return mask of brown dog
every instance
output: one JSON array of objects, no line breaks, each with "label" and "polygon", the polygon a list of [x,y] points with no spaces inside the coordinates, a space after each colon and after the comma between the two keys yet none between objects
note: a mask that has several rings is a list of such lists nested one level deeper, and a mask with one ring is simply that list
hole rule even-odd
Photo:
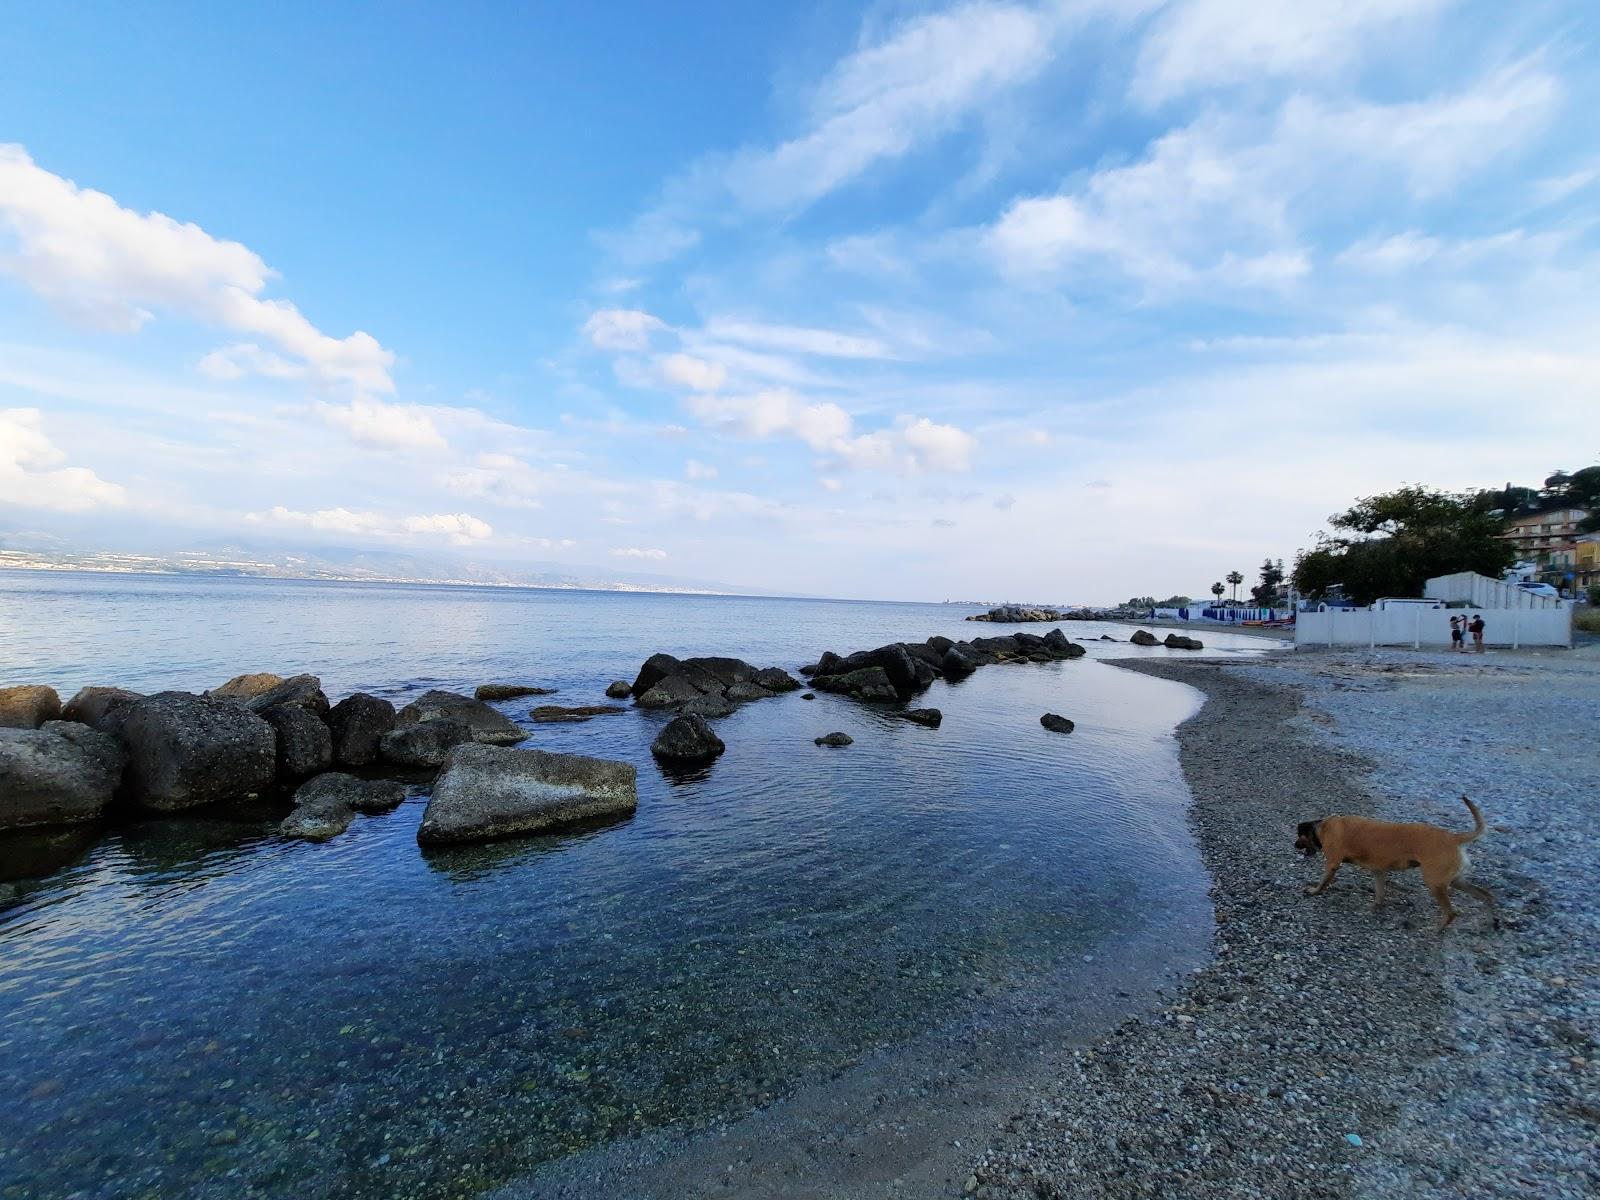
[{"label": "brown dog", "polygon": [[1295,847],[1310,857],[1321,851],[1326,869],[1320,882],[1306,887],[1306,895],[1317,895],[1327,889],[1341,865],[1349,862],[1372,872],[1375,880],[1374,911],[1382,904],[1387,872],[1420,867],[1423,879],[1441,911],[1441,933],[1456,917],[1448,892],[1453,888],[1471,894],[1486,903],[1495,929],[1499,927],[1493,894],[1461,878],[1469,863],[1462,846],[1478,839],[1486,829],[1480,810],[1465,796],[1461,797],[1474,818],[1475,827],[1470,833],[1455,833],[1429,824],[1388,822],[1355,816],[1334,816],[1298,825]]}]

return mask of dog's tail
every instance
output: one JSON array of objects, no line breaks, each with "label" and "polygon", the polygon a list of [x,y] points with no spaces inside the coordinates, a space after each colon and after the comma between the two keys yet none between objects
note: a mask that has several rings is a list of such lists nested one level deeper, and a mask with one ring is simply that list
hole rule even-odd
[{"label": "dog's tail", "polygon": [[1471,832],[1454,835],[1459,845],[1473,842],[1482,836],[1486,829],[1486,825],[1481,812],[1478,808],[1467,796],[1463,795],[1462,799],[1474,818],[1475,826]]}]

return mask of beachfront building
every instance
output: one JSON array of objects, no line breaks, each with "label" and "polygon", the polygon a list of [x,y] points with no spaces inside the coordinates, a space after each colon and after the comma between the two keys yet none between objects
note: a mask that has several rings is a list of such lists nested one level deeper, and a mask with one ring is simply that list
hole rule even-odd
[{"label": "beachfront building", "polygon": [[1541,573],[1566,575],[1573,572],[1575,543],[1578,536],[1578,524],[1588,517],[1588,511],[1580,508],[1562,508],[1539,513],[1527,514],[1509,519],[1501,536],[1513,545],[1519,557],[1536,561]]}]

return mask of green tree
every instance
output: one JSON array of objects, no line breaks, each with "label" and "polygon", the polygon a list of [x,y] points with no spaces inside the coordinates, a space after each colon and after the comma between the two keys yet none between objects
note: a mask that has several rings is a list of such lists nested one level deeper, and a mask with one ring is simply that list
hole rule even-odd
[{"label": "green tree", "polygon": [[1214,582],[1210,590],[1217,599],[1220,604],[1221,597],[1225,589],[1221,582]]},{"label": "green tree", "polygon": [[1237,602],[1237,587],[1244,582],[1244,575],[1236,570],[1230,572],[1224,577],[1231,588],[1230,599]]},{"label": "green tree", "polygon": [[1260,583],[1252,587],[1251,596],[1258,606],[1268,607],[1276,603],[1280,588],[1285,578],[1285,572],[1283,560],[1264,559],[1260,572]]},{"label": "green tree", "polygon": [[1318,533],[1316,546],[1298,554],[1293,575],[1295,586],[1309,597],[1321,597],[1335,584],[1342,585],[1346,597],[1364,605],[1382,596],[1418,596],[1427,578],[1469,570],[1497,579],[1515,556],[1510,544],[1500,537],[1504,521],[1494,511],[1481,508],[1473,494],[1452,494],[1409,484],[1392,492],[1364,498],[1348,510],[1328,518],[1334,534]]}]

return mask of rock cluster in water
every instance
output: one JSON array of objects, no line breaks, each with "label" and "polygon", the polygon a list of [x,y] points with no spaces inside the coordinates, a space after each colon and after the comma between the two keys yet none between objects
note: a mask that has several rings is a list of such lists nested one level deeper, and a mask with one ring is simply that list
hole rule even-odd
[{"label": "rock cluster in water", "polygon": [[777,667],[757,668],[740,659],[724,657],[694,657],[681,660],[669,654],[659,653],[650,657],[642,666],[629,691],[639,708],[669,710],[704,718],[714,718],[729,715],[738,703],[767,698],[800,688],[801,684],[787,672]]},{"label": "rock cluster in water", "polygon": [[1014,623],[1030,623],[1056,621],[1070,618],[1068,613],[1058,609],[1013,605],[995,607],[986,613],[967,616],[965,620],[975,622]]},{"label": "rock cluster in water", "polygon": [[[542,695],[549,689],[510,684],[483,685],[477,698],[440,690],[430,690],[398,710],[386,699],[359,692],[331,705],[317,676],[252,673],[236,677],[207,693],[167,691],[148,696],[119,688],[85,687],[63,707],[53,689],[34,685],[0,689],[0,831],[92,822],[117,809],[165,814],[292,789],[293,809],[280,828],[285,836],[322,841],[345,830],[357,814],[387,812],[403,802],[406,787],[396,779],[360,777],[443,768],[431,800],[420,841],[439,842],[530,831],[567,820],[620,811],[633,803],[633,767],[608,763],[609,774],[577,755],[543,755],[537,759],[482,756],[477,750],[503,750],[526,738],[528,732],[480,698]],[[615,705],[536,710],[533,720],[570,720],[626,711]]]},{"label": "rock cluster in water", "polygon": [[[1083,646],[1071,642],[1059,628],[1042,636],[1020,633],[958,641],[938,635],[919,643],[895,643],[842,656],[828,650],[813,664],[799,668],[817,691],[837,693],[872,702],[905,702],[928,688],[937,677],[955,681],[971,674],[981,666],[1007,662],[1047,662],[1077,658],[1087,653]],[[907,715],[911,719],[937,725],[937,719]]]}]

